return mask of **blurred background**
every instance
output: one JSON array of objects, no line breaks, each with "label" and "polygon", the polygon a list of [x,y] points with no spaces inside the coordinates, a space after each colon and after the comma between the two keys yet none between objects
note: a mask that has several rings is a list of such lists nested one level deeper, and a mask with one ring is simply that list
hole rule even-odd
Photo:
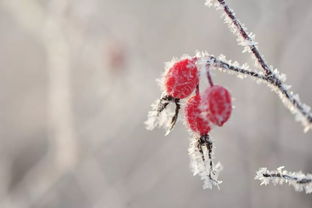
[{"label": "blurred background", "polygon": [[[230,75],[219,72],[213,72],[214,81],[230,89],[234,100],[235,109],[229,122],[222,128],[215,129],[212,133],[216,148],[216,160],[223,164],[224,169],[220,176],[223,181],[220,190],[202,190],[202,183],[198,177],[193,177],[189,167],[188,149],[189,135],[181,121],[169,136],[164,137],[164,130],[146,131],[143,124],[153,101],[160,97],[160,91],[155,79],[160,77],[165,62],[185,54],[194,55],[196,50],[206,50],[214,55],[224,54],[230,59],[254,66],[248,54],[241,54],[242,48],[236,45],[235,38],[224,24],[219,12],[204,6],[204,1],[182,0],[131,0],[0,0],[0,208],[160,208],[204,207],[263,208],[293,207],[312,208],[312,196],[296,192],[290,186],[259,186],[259,182],[254,180],[255,172],[262,166],[274,169],[284,164],[289,171],[301,170],[305,172],[312,172],[311,131],[304,135],[302,127],[282,104],[277,96],[264,85],[258,85],[250,79],[242,80]],[[257,35],[256,39],[267,61],[288,75],[288,82],[307,104],[312,104],[311,48],[312,34],[312,0],[240,0],[228,2],[242,22]]]}]

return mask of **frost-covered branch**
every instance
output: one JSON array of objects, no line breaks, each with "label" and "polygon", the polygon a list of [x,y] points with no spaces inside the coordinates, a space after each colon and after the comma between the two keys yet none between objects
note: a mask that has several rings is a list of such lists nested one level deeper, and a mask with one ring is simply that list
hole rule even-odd
[{"label": "frost-covered branch", "polygon": [[240,45],[244,47],[244,51],[248,51],[252,53],[256,59],[256,60],[263,70],[265,71],[266,75],[270,75],[273,74],[273,70],[268,65],[259,51],[256,45],[258,44],[255,41],[255,36],[252,32],[248,34],[247,29],[244,25],[240,23],[240,22],[235,15],[234,11],[226,4],[225,0],[216,0],[219,2],[214,4],[217,9],[218,9],[222,8],[224,12],[223,14],[224,20],[225,18],[225,23],[227,23],[234,34],[237,35],[237,40],[239,44]]},{"label": "frost-covered branch", "polygon": [[224,61],[213,56],[209,56],[211,57],[208,57],[207,62],[213,63],[213,67],[214,66],[226,72],[227,72],[231,71],[239,74],[240,76],[240,78],[244,78],[248,76],[250,76],[253,78],[262,80],[266,81],[267,80],[266,76],[260,73],[246,69],[245,68],[244,66],[240,66],[236,64],[232,64],[228,62]]},{"label": "frost-covered branch", "polygon": [[209,65],[213,66],[221,70],[221,71],[238,73],[238,77],[243,78],[250,76],[258,82],[264,82],[268,84],[274,92],[278,94],[282,101],[289,110],[296,116],[296,120],[301,122],[305,129],[303,130],[306,132],[312,128],[312,115],[311,110],[310,112],[311,107],[301,102],[298,95],[289,90],[290,86],[285,84],[285,79],[286,81],[285,75],[281,74],[276,70],[275,70],[269,75],[254,71],[255,70],[249,70],[247,65],[240,66],[237,62],[232,64],[231,62],[226,60],[224,56],[220,56],[219,58],[212,56],[203,55],[203,56],[199,54],[201,57],[198,62],[200,64],[204,64],[209,63]]},{"label": "frost-covered branch", "polygon": [[278,169],[273,171],[269,171],[267,168],[263,168],[259,169],[255,177],[255,179],[261,181],[261,185],[267,185],[271,182],[275,185],[281,185],[285,183],[292,185],[295,189],[297,191],[302,192],[300,191],[304,191],[307,193],[312,193],[312,174],[306,174],[306,175],[301,172],[289,172],[286,170],[284,170],[284,167],[279,167]]},{"label": "frost-covered branch", "polygon": [[[206,0],[206,6],[213,6],[218,10],[223,10],[222,16],[225,22],[233,33],[237,36],[237,40],[238,44],[244,47],[243,52],[247,52],[251,53],[253,58],[255,58],[255,66],[263,70],[264,74],[247,70],[238,66],[238,64],[232,65],[223,60],[219,60],[214,57],[210,56],[207,61],[211,64],[212,61],[216,66],[224,71],[233,71],[246,76],[239,76],[243,78],[248,75],[256,79],[261,82],[266,82],[274,92],[278,94],[285,106],[295,115],[295,119],[301,122],[304,127],[304,131],[306,132],[312,128],[312,118],[311,107],[301,102],[298,95],[289,90],[290,86],[285,84],[286,76],[267,64],[262,55],[259,51],[255,39],[255,35],[247,32],[247,28],[237,19],[233,10],[229,8],[225,0]],[[288,172],[281,167],[274,171],[269,171],[265,168],[260,169],[257,173],[256,179],[260,180],[263,184],[267,185],[271,181],[274,185],[286,183],[293,186],[297,191],[301,191],[305,190],[306,193],[312,193],[312,174],[305,175],[301,172],[296,173]]]},{"label": "frost-covered branch", "polygon": [[243,71],[238,68],[228,66],[225,63],[219,62],[220,67],[255,77],[265,81],[271,85],[272,90],[278,94],[282,101],[285,105],[295,116],[296,120],[301,122],[304,127],[304,131],[306,132],[312,128],[312,118],[311,107],[305,104],[300,101],[299,95],[295,94],[289,90],[291,86],[283,83],[286,81],[286,76],[282,74],[276,69],[273,70],[271,66],[268,65],[259,51],[257,47],[257,43],[255,40],[255,35],[247,32],[247,28],[239,21],[235,15],[234,11],[230,8],[224,0],[206,0],[206,5],[210,7],[213,6],[218,10],[223,10],[222,16],[225,22],[233,33],[237,36],[237,40],[238,44],[244,47],[243,52],[250,52],[255,59],[255,65],[261,69],[265,72],[265,76],[253,72]]}]

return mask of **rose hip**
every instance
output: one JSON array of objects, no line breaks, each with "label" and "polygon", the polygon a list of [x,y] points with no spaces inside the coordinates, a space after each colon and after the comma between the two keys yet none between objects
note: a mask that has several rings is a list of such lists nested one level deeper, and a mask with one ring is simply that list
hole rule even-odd
[{"label": "rose hip", "polygon": [[202,113],[201,106],[201,97],[197,94],[189,99],[186,104],[185,108],[185,112],[186,120],[191,130],[202,135],[206,135],[211,129],[210,125],[207,117],[206,119]]},{"label": "rose hip", "polygon": [[194,59],[183,59],[173,65],[165,76],[165,80],[164,83],[167,95],[168,95],[174,98],[177,98],[181,99],[185,98],[191,94],[194,90],[198,84],[199,80],[198,75],[198,70],[196,64],[195,65],[196,60]]},{"label": "rose hip", "polygon": [[202,100],[203,98],[203,108],[207,113],[208,118],[210,122],[218,126],[223,126],[223,125],[230,117],[232,111],[231,96],[228,90],[221,86],[215,85],[205,90]]}]

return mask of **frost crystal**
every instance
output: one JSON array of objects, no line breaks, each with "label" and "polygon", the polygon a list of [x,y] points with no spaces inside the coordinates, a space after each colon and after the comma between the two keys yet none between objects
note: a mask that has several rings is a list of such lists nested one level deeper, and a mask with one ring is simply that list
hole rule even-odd
[{"label": "frost crystal", "polygon": [[258,170],[255,179],[261,181],[261,185],[268,185],[269,183],[273,183],[273,185],[281,185],[285,183],[290,185],[294,187],[297,192],[305,191],[307,194],[312,193],[312,174],[303,174],[301,171],[297,172],[288,172],[286,169],[285,171],[283,166],[282,166],[273,171],[270,171],[266,168],[262,168]]}]

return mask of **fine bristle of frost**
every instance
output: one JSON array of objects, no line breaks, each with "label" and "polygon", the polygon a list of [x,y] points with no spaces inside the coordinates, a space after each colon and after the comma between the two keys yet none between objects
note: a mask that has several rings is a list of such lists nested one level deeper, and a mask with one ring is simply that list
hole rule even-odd
[{"label": "fine bristle of frost", "polygon": [[297,172],[290,172],[286,170],[285,171],[283,165],[275,170],[271,171],[266,168],[260,168],[257,172],[255,178],[255,179],[261,181],[260,185],[267,185],[271,183],[274,185],[281,185],[285,183],[290,185],[294,187],[295,190],[300,192],[304,190],[307,194],[312,193],[312,174],[303,174],[301,171]]}]

